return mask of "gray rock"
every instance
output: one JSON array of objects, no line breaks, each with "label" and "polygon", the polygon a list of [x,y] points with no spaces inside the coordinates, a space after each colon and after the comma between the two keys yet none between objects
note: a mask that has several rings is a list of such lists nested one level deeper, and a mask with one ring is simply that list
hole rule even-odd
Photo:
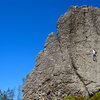
[{"label": "gray rock", "polygon": [[[37,62],[35,67],[33,71],[28,76],[26,80],[26,82],[23,88],[23,100],[59,100],[64,97],[72,95],[78,96],[82,95],[88,97],[92,94],[100,90],[100,8],[90,7],[85,6],[81,7],[71,7],[68,12],[61,16],[57,23],[58,32],[58,36],[56,36],[54,32],[49,35],[44,47],[44,50],[39,53],[36,60]],[[92,49],[95,48],[97,52],[97,62],[93,61],[92,54]]]}]

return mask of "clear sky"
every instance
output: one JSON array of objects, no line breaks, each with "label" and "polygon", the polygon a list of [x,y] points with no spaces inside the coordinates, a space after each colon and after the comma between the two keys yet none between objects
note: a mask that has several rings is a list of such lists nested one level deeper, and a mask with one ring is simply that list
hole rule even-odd
[{"label": "clear sky", "polygon": [[0,0],[0,89],[4,90],[8,88],[14,88],[21,84],[22,80],[22,78],[26,76],[29,72],[31,72],[35,64],[35,60],[37,55],[39,51],[43,49],[44,44],[47,37],[50,32],[56,32],[56,23],[59,17],[66,12],[68,8],[72,5],[80,5],[78,6],[85,5],[91,5],[96,7],[100,7],[100,0]]}]

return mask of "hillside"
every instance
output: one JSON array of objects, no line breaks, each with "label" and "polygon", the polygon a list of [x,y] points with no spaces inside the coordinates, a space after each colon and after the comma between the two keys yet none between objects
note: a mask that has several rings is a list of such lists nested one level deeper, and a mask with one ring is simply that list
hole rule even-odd
[{"label": "hillside", "polygon": [[[48,37],[44,46],[44,50],[39,53],[36,59],[36,65],[32,72],[29,74],[26,80],[23,90],[24,95],[23,96],[23,100],[59,100],[64,97],[70,96],[71,95],[80,96],[80,95],[84,96],[89,97],[100,90],[100,8],[90,7],[84,6],[80,7],[72,6],[64,15],[60,17],[57,23],[57,27],[58,31],[57,34],[52,32]],[[93,61],[92,53],[92,49],[95,49],[97,52],[97,58],[96,56],[97,61]]]}]

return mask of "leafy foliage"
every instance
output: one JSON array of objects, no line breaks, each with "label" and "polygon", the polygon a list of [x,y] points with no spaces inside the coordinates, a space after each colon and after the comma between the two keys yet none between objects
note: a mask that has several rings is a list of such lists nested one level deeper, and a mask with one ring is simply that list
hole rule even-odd
[{"label": "leafy foliage", "polygon": [[99,92],[97,93],[92,97],[91,98],[81,97],[83,96],[78,97],[72,96],[66,97],[60,100],[100,100],[100,92]]}]

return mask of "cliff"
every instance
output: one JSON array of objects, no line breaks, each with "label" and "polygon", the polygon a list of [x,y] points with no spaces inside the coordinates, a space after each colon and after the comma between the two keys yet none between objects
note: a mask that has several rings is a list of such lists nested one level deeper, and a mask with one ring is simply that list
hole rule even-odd
[{"label": "cliff", "polygon": [[[23,88],[23,100],[59,100],[64,97],[70,96],[71,95],[80,96],[80,95],[84,96],[89,97],[96,92],[100,90],[100,8],[90,7],[85,6],[79,7],[74,6],[69,9],[67,13],[60,17],[57,23],[58,33],[57,31],[58,34],[53,33],[49,34],[44,47],[44,50],[39,53],[36,59],[36,65],[32,72],[27,76],[26,82]],[[96,56],[97,61],[93,61],[92,52],[93,47],[97,52],[97,58]]]}]

